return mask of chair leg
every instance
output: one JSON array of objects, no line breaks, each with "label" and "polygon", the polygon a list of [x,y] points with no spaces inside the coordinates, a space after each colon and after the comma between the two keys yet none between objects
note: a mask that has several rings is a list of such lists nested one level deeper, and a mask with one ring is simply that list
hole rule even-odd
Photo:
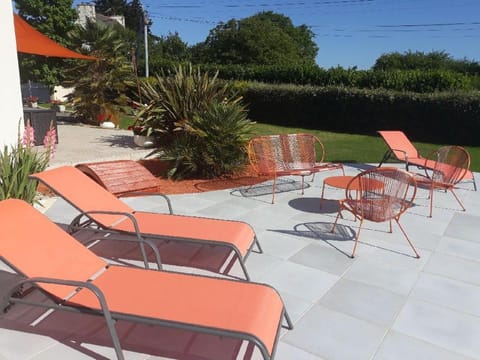
[{"label": "chair leg", "polygon": [[354,247],[352,253],[351,258],[354,258],[355,256],[356,250],[358,245],[358,241],[360,234],[363,222],[363,217],[360,221],[359,228],[356,235]]},{"label": "chair leg", "polygon": [[272,196],[272,204],[274,204],[275,197],[276,185],[276,177],[275,175],[273,181]]},{"label": "chair leg", "polygon": [[339,218],[341,214],[341,212],[343,209],[342,204],[339,204],[339,208],[335,221],[331,230],[331,233],[333,233],[335,229]]},{"label": "chair leg", "polygon": [[254,245],[256,245],[258,253],[263,253],[263,250],[256,236],[256,234],[254,240]]},{"label": "chair leg", "polygon": [[[450,192],[451,192],[462,209],[462,211],[466,211],[466,210],[463,204],[456,194],[452,187],[447,189],[445,189],[445,191],[450,190]],[[430,191],[430,212],[429,217],[432,217],[433,199],[433,187]]]},{"label": "chair leg", "polygon": [[301,190],[302,190],[301,194],[304,195],[304,181],[305,175],[301,175],[302,180],[301,181]]},{"label": "chair leg", "polygon": [[381,167],[383,163],[387,161],[390,157],[392,153],[392,151],[391,150],[387,150],[383,156],[377,167]]},{"label": "chair leg", "polygon": [[416,249],[411,241],[403,228],[400,223],[398,219],[395,219],[395,220],[406,239],[409,244],[414,252],[416,256],[416,258],[420,258],[420,256]]},{"label": "chair leg", "polygon": [[430,210],[429,215],[430,219],[432,217],[433,201],[433,186],[430,190]]},{"label": "chair leg", "polygon": [[324,196],[325,182],[324,182],[322,187],[322,191],[320,201],[320,209],[322,209],[323,204]]},{"label": "chair leg", "polygon": [[463,211],[467,211],[466,210],[462,203],[454,191],[453,188],[451,188],[449,189],[454,196],[457,201],[461,207]]}]

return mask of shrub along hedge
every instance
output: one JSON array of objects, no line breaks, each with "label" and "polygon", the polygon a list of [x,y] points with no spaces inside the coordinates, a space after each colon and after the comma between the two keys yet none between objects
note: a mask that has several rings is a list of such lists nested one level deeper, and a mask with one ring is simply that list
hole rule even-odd
[{"label": "shrub along hedge", "polygon": [[270,83],[284,83],[302,85],[327,86],[339,86],[372,89],[381,88],[400,91],[409,91],[427,93],[436,91],[473,90],[477,83],[475,77],[448,70],[403,70],[381,71],[346,69],[338,67],[326,70],[315,66],[249,66],[230,65],[226,66],[215,66],[219,71],[219,77],[228,80],[243,80]]},{"label": "shrub along hedge", "polygon": [[413,139],[432,143],[480,146],[480,92],[464,93],[435,93],[425,94],[339,87],[323,87],[253,83],[240,83],[238,87],[241,91],[249,110],[249,118],[258,122],[339,132],[374,135],[377,130],[399,129],[404,131]]},{"label": "shrub along hedge", "polygon": [[[425,93],[437,91],[452,91],[457,90],[468,91],[474,89],[480,89],[480,81],[478,76],[467,75],[463,73],[444,69],[438,70],[393,70],[389,71],[345,69],[340,67],[325,69],[315,65],[288,65],[227,65],[205,64],[199,66],[204,71],[208,71],[212,73],[219,71],[219,78],[226,80],[237,80],[281,84],[290,84],[320,86],[339,86],[372,89],[382,88],[399,91],[409,91]],[[163,71],[173,71],[174,63],[162,62],[155,65],[153,73],[159,73]]]}]

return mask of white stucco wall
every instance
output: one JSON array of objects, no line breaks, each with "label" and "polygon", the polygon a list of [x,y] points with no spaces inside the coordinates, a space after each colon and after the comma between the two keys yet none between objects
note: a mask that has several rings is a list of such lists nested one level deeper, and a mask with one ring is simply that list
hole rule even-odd
[{"label": "white stucco wall", "polygon": [[66,97],[74,91],[74,88],[72,87],[66,88],[62,86],[58,85],[60,86],[54,86],[53,95],[50,96],[51,100],[60,100],[64,102],[66,102],[68,101],[68,97]]},{"label": "white stucco wall", "polygon": [[0,51],[2,58],[0,69],[0,79],[2,79],[0,86],[0,104],[1,108],[0,119],[0,150],[5,145],[12,145],[16,143],[18,136],[18,125],[21,118],[23,125],[23,111],[21,93],[19,72],[13,18],[13,11],[12,2],[0,0],[0,32],[2,36],[0,43]]}]

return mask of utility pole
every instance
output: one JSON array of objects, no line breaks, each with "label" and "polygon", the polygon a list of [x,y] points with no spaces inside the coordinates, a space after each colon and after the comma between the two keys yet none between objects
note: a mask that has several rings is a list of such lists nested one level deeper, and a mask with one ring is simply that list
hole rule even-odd
[{"label": "utility pole", "polygon": [[145,77],[149,78],[149,64],[148,43],[148,28],[151,24],[151,21],[144,9],[142,4],[143,19],[144,29],[144,38],[145,58]]}]

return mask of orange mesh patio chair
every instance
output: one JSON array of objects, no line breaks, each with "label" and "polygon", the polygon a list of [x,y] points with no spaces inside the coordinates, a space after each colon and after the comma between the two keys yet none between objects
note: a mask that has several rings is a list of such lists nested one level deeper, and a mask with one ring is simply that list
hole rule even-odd
[{"label": "orange mesh patio chair", "polygon": [[[389,149],[387,150],[378,166],[380,166],[389,159],[393,157],[399,161],[404,162],[406,166],[406,170],[409,171],[409,165],[414,165],[420,168],[434,169],[435,164],[435,160],[427,158],[421,156],[416,148],[402,131],[378,131],[378,132],[385,142]],[[473,172],[468,169],[463,179],[472,182],[475,192],[477,189],[475,178]]]},{"label": "orange mesh patio chair", "polygon": [[[259,176],[264,176],[273,177],[272,194],[272,204],[274,203],[277,180],[278,177],[291,175],[298,176],[302,178],[301,182],[302,196],[304,192],[304,180],[305,176],[309,176],[321,171],[340,169],[344,172],[342,164],[326,163],[324,161],[325,152],[324,147],[320,140],[312,134],[279,134],[277,135],[258,136],[252,138],[248,144],[247,150],[250,163]],[[322,154],[317,154],[316,145],[320,148]]]},{"label": "orange mesh patio chair", "polygon": [[470,164],[470,158],[469,154],[463,147],[457,146],[444,146],[433,152],[426,158],[425,162],[434,163],[433,168],[425,167],[425,175],[419,174],[414,174],[415,179],[420,186],[428,187],[430,194],[430,208],[429,217],[432,217],[433,200],[434,190],[438,189],[451,192],[464,212],[466,210],[454,190],[456,184],[463,180],[468,171]]},{"label": "orange mesh patio chair", "polygon": [[[0,217],[2,221],[0,228],[0,260],[24,278],[2,289],[3,297],[0,306],[2,313],[16,304],[20,304],[101,316],[105,321],[117,359],[124,359],[122,341],[128,349],[130,342],[127,335],[119,339],[116,327],[117,321],[125,321],[134,324],[140,323],[201,333],[248,342],[258,348],[264,359],[270,359],[274,357],[281,327],[285,318],[285,327],[291,329],[292,325],[280,296],[275,289],[268,285],[188,274],[110,265],[81,244],[42,214],[25,202],[15,199],[0,201]],[[40,289],[51,301],[39,300],[28,296],[31,287]],[[152,342],[151,349],[161,346]],[[27,220],[29,226],[18,226]]]},{"label": "orange mesh patio chair", "polygon": [[367,170],[355,176],[350,182],[346,189],[346,198],[340,201],[338,213],[331,231],[334,232],[336,226],[342,211],[346,210],[352,213],[354,217],[360,221],[359,228],[356,234],[354,246],[351,257],[355,256],[358,241],[364,220],[376,222],[389,222],[389,232],[392,233],[392,220],[395,220],[414,252],[416,257],[420,257],[408,236],[399,221],[403,213],[411,206],[416,195],[417,187],[416,183],[412,174],[400,169],[391,167],[384,167]]},{"label": "orange mesh patio chair", "polygon": [[[237,259],[248,281],[249,278],[245,261],[255,245],[260,253],[262,250],[252,227],[246,223],[237,221],[177,215],[172,214],[170,205],[170,214],[136,211],[97,183],[81,171],[71,166],[62,166],[31,175],[31,178],[39,181],[65,200],[81,213],[70,222],[69,230],[72,234],[85,230],[93,229],[106,234],[123,234],[132,235],[129,240],[138,242],[143,258],[144,264],[148,269],[148,262],[145,255],[145,246],[155,253],[157,263],[159,263],[158,249],[168,250],[172,244],[182,245],[186,256],[202,256],[208,258],[202,263],[195,267],[203,266],[208,270],[226,274],[230,271]],[[169,264],[182,266],[184,259],[180,256],[162,256],[162,262]],[[106,240],[118,240],[113,236],[107,236]]]}]

